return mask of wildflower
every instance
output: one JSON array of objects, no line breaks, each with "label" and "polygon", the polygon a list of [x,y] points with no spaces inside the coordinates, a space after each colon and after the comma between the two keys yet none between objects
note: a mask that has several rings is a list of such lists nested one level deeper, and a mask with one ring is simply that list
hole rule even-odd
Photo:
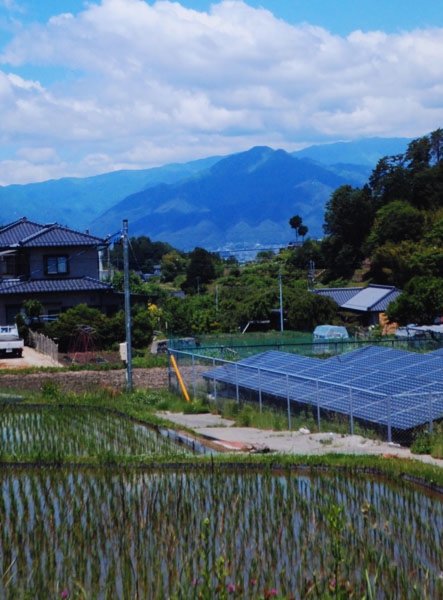
[{"label": "wildflower", "polygon": [[329,583],[329,591],[333,592],[334,590],[335,592],[336,584],[336,580],[333,578],[332,578]]},{"label": "wildflower", "polygon": [[199,579],[197,578],[195,578],[192,583],[194,585],[192,586],[197,586],[199,583]]},{"label": "wildflower", "polygon": [[271,596],[275,596],[274,597],[278,595],[277,589],[273,588],[269,591],[270,598]]},{"label": "wildflower", "polygon": [[251,579],[250,582],[250,586],[252,587],[256,585],[256,581],[255,579]]},{"label": "wildflower", "polygon": [[235,585],[233,584],[229,584],[227,587],[228,592],[231,593],[235,592]]},{"label": "wildflower", "polygon": [[67,589],[63,589],[65,590],[62,590],[61,594],[61,598],[68,598],[69,596],[69,591]]}]

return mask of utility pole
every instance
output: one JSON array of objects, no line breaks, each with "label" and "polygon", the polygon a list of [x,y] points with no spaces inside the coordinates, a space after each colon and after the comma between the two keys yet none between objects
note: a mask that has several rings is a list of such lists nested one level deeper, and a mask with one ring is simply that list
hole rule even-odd
[{"label": "utility pole", "polygon": [[284,329],[283,308],[282,289],[282,285],[281,266],[279,269],[279,286],[280,306],[280,330],[282,333]]},{"label": "utility pole", "polygon": [[129,243],[128,232],[128,221],[123,219],[123,244],[124,266],[124,286],[125,308],[126,345],[126,383],[127,391],[131,392],[133,391],[132,382],[132,356],[131,333],[130,292],[128,247]]}]

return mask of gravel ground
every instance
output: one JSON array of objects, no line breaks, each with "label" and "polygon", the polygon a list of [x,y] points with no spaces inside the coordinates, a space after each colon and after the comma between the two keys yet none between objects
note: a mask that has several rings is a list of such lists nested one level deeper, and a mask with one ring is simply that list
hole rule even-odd
[{"label": "gravel ground", "polygon": [[443,467],[443,460],[435,459],[428,455],[413,455],[408,448],[382,442],[378,440],[370,440],[360,436],[344,435],[326,432],[318,433],[311,433],[305,430],[299,431],[283,431],[261,430],[250,427],[234,427],[232,421],[224,419],[217,415],[206,414],[198,415],[187,415],[180,413],[158,413],[159,416],[193,431],[198,435],[217,442],[223,448],[228,451],[253,452],[267,451],[283,453],[304,454],[344,453],[359,454],[379,454],[391,457],[405,459],[415,459]]}]

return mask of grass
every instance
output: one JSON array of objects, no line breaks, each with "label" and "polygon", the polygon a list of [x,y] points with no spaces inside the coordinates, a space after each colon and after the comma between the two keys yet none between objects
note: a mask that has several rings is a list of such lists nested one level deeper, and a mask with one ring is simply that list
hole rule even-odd
[{"label": "grass", "polygon": [[[137,390],[132,393],[121,393],[113,394],[106,390],[83,394],[63,393],[49,382],[45,384],[40,394],[30,393],[25,396],[21,405],[59,406],[105,408],[120,412],[145,423],[157,426],[163,425],[173,429],[174,425],[164,419],[158,417],[157,413],[164,411],[193,413],[206,412],[220,412],[219,407],[205,399],[200,399],[189,404],[181,397],[164,390]],[[320,456],[278,455],[257,456],[223,455],[207,457],[201,456],[197,459],[200,463],[211,462],[234,464],[248,464],[286,467],[301,465],[308,468],[324,467],[348,470],[370,470],[393,477],[409,476],[433,484],[437,484],[443,487],[443,468],[425,464],[421,461],[392,459],[375,456],[325,454]],[[242,403],[231,402],[225,402],[221,412],[222,416],[234,419],[235,425],[244,427],[248,426],[279,431],[287,429],[287,417],[284,411],[265,409],[260,413],[257,407]],[[443,436],[439,428],[432,439],[435,446],[441,449],[443,445]],[[293,420],[294,427],[312,425],[305,415],[301,415],[299,420]],[[334,431],[333,422],[328,430]],[[342,425],[338,423],[335,428],[339,430]],[[195,464],[196,456],[189,460]],[[187,459],[181,459],[186,463]]]}]

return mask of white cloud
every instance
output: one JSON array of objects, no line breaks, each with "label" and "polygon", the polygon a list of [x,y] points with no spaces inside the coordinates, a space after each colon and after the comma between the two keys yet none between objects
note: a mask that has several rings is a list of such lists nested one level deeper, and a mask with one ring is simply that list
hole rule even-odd
[{"label": "white cloud", "polygon": [[[0,56],[6,72],[0,74],[0,139],[10,146],[12,156],[22,146],[51,148],[64,160],[67,173],[91,174],[93,170],[150,166],[176,160],[186,161],[207,155],[243,150],[257,143],[291,148],[314,141],[373,136],[419,136],[443,125],[443,30],[436,28],[394,34],[355,31],[345,39],[304,23],[295,27],[275,18],[268,10],[251,8],[239,0],[227,0],[213,5],[209,14],[186,9],[177,3],[162,1],[150,5],[140,0],[102,0],[101,4],[92,4],[76,16],[65,14],[52,17],[46,25],[21,28]],[[55,74],[51,84],[25,78],[20,69],[36,67]],[[22,166],[10,173],[30,173]]]}]

